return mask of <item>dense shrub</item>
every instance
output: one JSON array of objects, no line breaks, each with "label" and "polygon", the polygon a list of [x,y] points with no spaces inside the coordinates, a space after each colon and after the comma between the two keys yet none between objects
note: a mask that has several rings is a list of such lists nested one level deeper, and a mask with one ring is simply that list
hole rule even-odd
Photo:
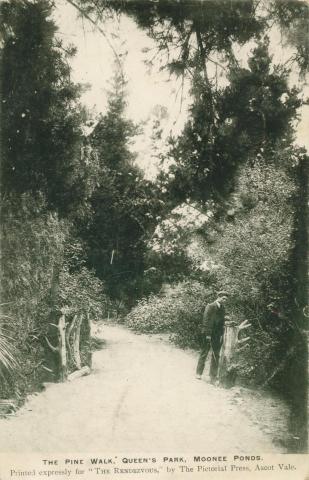
[{"label": "dense shrub", "polygon": [[239,208],[235,220],[226,223],[223,235],[216,242],[214,255],[218,263],[222,268],[218,270],[222,286],[228,289],[235,301],[243,303],[249,300],[251,304],[259,305],[272,302],[272,306],[277,309],[284,303],[290,283],[290,272],[288,263],[293,242],[293,225],[294,217],[293,196],[295,192],[294,184],[285,172],[277,169],[275,165],[260,164],[250,169],[245,169],[239,179],[240,198],[248,198],[249,193],[254,202],[250,209],[244,208]]},{"label": "dense shrub", "polygon": [[80,313],[89,314],[93,321],[101,320],[106,308],[108,301],[104,291],[103,283],[95,276],[93,272],[84,267],[79,271],[71,273],[65,265],[61,272],[60,281],[59,302],[64,306],[72,313]]},{"label": "dense shrub", "polygon": [[235,217],[225,223],[223,233],[211,248],[211,255],[217,266],[216,275],[216,282],[219,287],[228,290],[231,296],[227,307],[232,318],[239,323],[247,318],[252,325],[250,346],[239,355],[238,361],[240,366],[239,375],[248,383],[263,384],[271,375],[274,369],[281,362],[289,348],[290,331],[293,327],[291,316],[293,305],[293,290],[295,281],[291,261],[291,255],[294,245],[293,235],[295,183],[285,167],[278,168],[278,164],[261,160],[253,166],[243,168],[238,179],[238,186],[235,197]]},{"label": "dense shrub", "polygon": [[0,329],[4,332],[9,331],[11,346],[18,354],[16,359],[19,364],[19,369],[15,371],[15,379],[2,378],[2,395],[23,395],[38,386],[49,372],[46,368],[46,345],[45,336],[49,327],[51,311],[56,306],[52,304],[51,290],[55,265],[60,265],[59,287],[56,302],[59,308],[66,306],[72,315],[77,312],[87,313],[95,320],[101,318],[106,300],[101,282],[75,258],[72,251],[77,251],[76,242],[72,245],[70,233],[71,223],[59,219],[56,213],[47,212],[43,198],[34,198],[25,194],[18,200],[9,197],[3,202],[2,209],[1,240],[1,306]]},{"label": "dense shrub", "polygon": [[168,332],[172,334],[172,340],[179,345],[183,347],[199,347],[200,327],[203,309],[206,303],[212,300],[212,291],[197,281],[186,281],[177,284],[166,289],[165,293],[150,296],[148,299],[142,299],[134,309],[127,316],[126,321],[129,327],[137,331],[145,333],[149,332],[153,333]]},{"label": "dense shrub", "polygon": [[[17,390],[23,393],[29,389],[39,381],[43,372],[42,368],[44,351],[41,338],[41,325],[49,313],[48,294],[51,283],[53,265],[63,249],[64,240],[67,234],[67,227],[65,223],[59,221],[55,214],[45,212],[45,205],[43,199],[33,199],[27,195],[23,195],[19,201],[13,198],[7,198],[2,205],[1,242],[1,308],[3,316],[1,317],[2,327],[10,330],[13,343],[19,353],[20,375],[14,383]],[[6,384],[8,391],[12,393],[13,386]]]}]

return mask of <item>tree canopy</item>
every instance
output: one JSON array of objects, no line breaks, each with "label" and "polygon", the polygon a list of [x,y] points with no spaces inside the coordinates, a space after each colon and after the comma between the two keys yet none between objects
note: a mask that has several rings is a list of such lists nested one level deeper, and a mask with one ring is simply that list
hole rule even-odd
[{"label": "tree canopy", "polygon": [[143,275],[145,244],[155,220],[155,212],[159,210],[156,195],[158,191],[154,184],[144,179],[142,171],[134,164],[135,156],[130,145],[139,128],[130,120],[126,118],[126,84],[122,70],[116,64],[112,87],[109,93],[108,108],[106,114],[99,117],[97,124],[88,138],[89,146],[99,165],[96,178],[96,185],[90,198],[91,214],[82,228],[82,233],[87,245],[88,263],[106,283],[113,298],[125,297],[130,302],[140,294],[141,287],[140,283]]},{"label": "tree canopy", "polygon": [[71,81],[69,60],[74,53],[74,48],[65,48],[55,35],[56,31],[55,23],[51,20],[52,4],[46,0],[38,2],[14,1],[3,2],[1,6],[1,28],[4,40],[2,52],[2,147],[2,193],[15,192],[19,194],[29,192],[36,195],[43,191],[50,207],[65,213],[67,208],[73,210],[83,194],[83,186],[81,185],[80,156],[82,133],[81,126],[85,119],[85,114],[79,103],[81,87]]}]

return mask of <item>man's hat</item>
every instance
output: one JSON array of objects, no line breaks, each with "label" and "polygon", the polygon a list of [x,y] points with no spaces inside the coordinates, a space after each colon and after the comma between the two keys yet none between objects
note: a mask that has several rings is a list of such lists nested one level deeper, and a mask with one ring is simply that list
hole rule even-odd
[{"label": "man's hat", "polygon": [[219,296],[217,297],[227,296],[228,298],[229,294],[227,291],[226,291],[219,291],[217,295]]}]

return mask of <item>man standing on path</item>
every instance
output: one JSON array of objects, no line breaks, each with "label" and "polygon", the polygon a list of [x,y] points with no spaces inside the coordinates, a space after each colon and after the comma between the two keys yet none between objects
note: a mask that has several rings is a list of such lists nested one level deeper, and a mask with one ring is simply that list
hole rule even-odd
[{"label": "man standing on path", "polygon": [[218,293],[218,297],[214,302],[207,305],[203,314],[202,327],[202,334],[201,341],[202,347],[196,370],[196,378],[200,380],[204,370],[207,357],[210,349],[212,350],[212,353],[210,369],[210,377],[212,384],[216,380],[218,368],[220,349],[221,348],[224,330],[225,312],[224,304],[226,301],[228,296],[227,292],[222,291]]}]

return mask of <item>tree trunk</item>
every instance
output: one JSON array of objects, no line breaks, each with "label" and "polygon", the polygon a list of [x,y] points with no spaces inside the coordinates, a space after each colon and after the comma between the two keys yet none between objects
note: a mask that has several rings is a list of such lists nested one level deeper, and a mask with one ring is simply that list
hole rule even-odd
[{"label": "tree trunk", "polygon": [[218,377],[221,384],[226,387],[230,387],[234,385],[236,379],[237,365],[235,361],[235,355],[240,345],[244,345],[249,339],[249,336],[242,339],[238,338],[241,331],[251,326],[246,320],[239,325],[233,321],[225,321],[223,343],[221,348],[219,360],[219,364]]},{"label": "tree trunk", "polygon": [[92,324],[90,318],[89,312],[87,312],[85,320],[86,320],[85,324],[84,325],[84,343],[86,347],[87,351],[86,356],[87,360],[87,364],[91,369],[92,367],[92,348],[91,344],[92,330]]},{"label": "tree trunk", "polygon": [[75,364],[74,358],[74,354],[71,342],[71,336],[77,320],[77,315],[74,315],[73,319],[71,322],[69,327],[66,331],[66,342],[68,354],[69,359],[73,361]]},{"label": "tree trunk", "polygon": [[58,325],[52,324],[50,325],[57,329],[57,345],[55,346],[51,343],[47,336],[45,337],[47,345],[55,357],[56,355],[57,363],[58,376],[61,381],[65,381],[67,377],[67,362],[66,339],[66,327],[65,316],[63,313],[59,318]]},{"label": "tree trunk", "polygon": [[65,315],[61,315],[59,319],[58,325],[59,345],[60,368],[59,367],[60,373],[60,379],[61,381],[65,381],[67,377],[67,361],[66,342],[66,338],[65,331],[66,327],[65,320]]},{"label": "tree trunk", "polygon": [[77,319],[75,328],[73,332],[73,346],[74,358],[77,369],[80,370],[81,368],[80,346],[80,333],[81,325],[83,318],[83,314],[80,314]]},{"label": "tree trunk", "polygon": [[221,348],[219,362],[218,378],[219,378],[221,384],[228,387],[233,382],[233,357],[236,350],[237,337],[238,333],[237,326],[236,322],[231,321],[227,321],[225,324],[224,329],[223,344]]}]

